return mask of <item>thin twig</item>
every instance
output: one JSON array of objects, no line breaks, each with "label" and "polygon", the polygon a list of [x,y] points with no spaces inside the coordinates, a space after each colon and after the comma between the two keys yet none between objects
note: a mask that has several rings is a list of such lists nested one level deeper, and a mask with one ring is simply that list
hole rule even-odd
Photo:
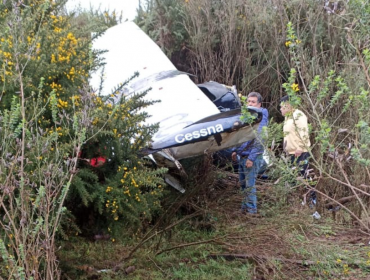
[{"label": "thin twig", "polygon": [[197,216],[201,214],[201,211],[198,211],[194,213],[185,217],[182,219],[168,226],[164,229],[156,232],[143,240],[135,246],[133,250],[131,250],[128,256],[122,259],[125,260],[131,258],[131,257],[136,251],[138,249],[145,243],[154,237],[159,236],[157,235],[168,230],[172,228],[186,220]]},{"label": "thin twig", "polygon": [[158,266],[156,262],[151,258],[148,256],[148,257],[154,264],[164,275],[168,276],[168,275],[162,268]]},{"label": "thin twig", "polygon": [[348,208],[336,200],[332,198],[324,193],[312,187],[309,183],[305,182],[305,180],[301,179],[301,180],[306,186],[307,187],[327,198],[332,201],[339,205],[344,209],[355,219],[369,231],[370,231],[370,228],[356,215]]},{"label": "thin twig", "polygon": [[310,260],[299,260],[282,258],[274,257],[270,257],[257,255],[247,254],[212,254],[207,257],[213,258],[213,259],[222,257],[228,260],[242,259],[253,260],[253,261],[257,259],[259,260],[268,261],[277,261],[295,264],[296,264],[305,266],[314,265],[318,263]]},{"label": "thin twig", "polygon": [[168,248],[162,250],[156,253],[156,255],[162,254],[164,252],[170,251],[176,249],[192,246],[197,245],[211,243],[228,236],[230,234],[222,236],[221,237],[217,237],[212,239],[195,242],[188,243],[182,244]]}]

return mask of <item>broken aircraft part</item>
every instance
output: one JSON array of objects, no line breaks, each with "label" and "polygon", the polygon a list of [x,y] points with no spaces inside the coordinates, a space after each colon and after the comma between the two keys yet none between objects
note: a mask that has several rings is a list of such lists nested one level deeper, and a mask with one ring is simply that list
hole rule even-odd
[{"label": "broken aircraft part", "polygon": [[[180,173],[185,174],[179,160],[199,155],[218,151],[238,145],[255,137],[255,132],[262,115],[257,108],[249,108],[250,112],[256,116],[252,125],[241,122],[240,100],[236,91],[235,87],[228,87],[215,82],[207,82],[197,86],[190,79],[187,74],[178,70],[155,43],[134,22],[126,22],[110,28],[93,42],[94,49],[107,50],[102,55],[105,65],[93,72],[90,82],[92,87],[99,90],[99,94],[107,96],[113,94],[117,97],[122,94],[126,96],[150,89],[144,98],[148,100],[157,100],[161,101],[144,109],[149,115],[146,121],[146,125],[159,124],[159,130],[152,136],[152,141],[148,147],[140,152],[144,155],[148,155],[157,165],[180,170]],[[140,77],[129,82],[122,91],[117,94],[114,90],[137,71]],[[182,188],[177,180],[165,176],[167,183],[178,189]]]}]

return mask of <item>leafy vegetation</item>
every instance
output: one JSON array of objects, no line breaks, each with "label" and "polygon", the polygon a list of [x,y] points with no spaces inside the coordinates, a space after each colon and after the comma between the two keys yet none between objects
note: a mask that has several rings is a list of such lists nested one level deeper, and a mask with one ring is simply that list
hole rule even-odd
[{"label": "leafy vegetation", "polygon": [[[368,132],[369,115],[367,111],[369,99],[369,46],[368,42],[369,4],[365,1],[268,1],[270,2],[237,0],[231,1],[177,1],[167,8],[168,12],[159,14],[153,11],[162,7],[167,1],[152,1],[148,17],[139,12],[138,22],[147,28],[150,35],[152,30],[167,30],[166,37],[162,37],[161,45],[172,57],[179,67],[186,65],[186,69],[197,77],[195,81],[214,80],[227,84],[235,84],[244,96],[251,91],[258,91],[263,95],[266,106],[274,120],[269,123],[274,127],[266,148],[271,150],[276,176],[284,178],[285,173],[291,173],[281,156],[282,143],[278,142],[280,137],[274,137],[276,131],[275,127],[281,120],[279,109],[279,101],[282,96],[289,95],[295,105],[307,115],[310,124],[312,149],[311,165],[315,174],[314,182],[319,196],[318,208],[322,210],[331,207],[333,203],[349,212],[365,230],[369,230],[369,205]],[[302,182],[301,189],[308,189],[312,188],[312,182]],[[181,43],[172,44],[173,40],[180,40],[175,34],[185,34]],[[169,11],[180,10],[175,18]],[[173,24],[178,21],[182,21],[183,25]],[[344,198],[346,206],[339,202]],[[155,40],[159,41],[159,36],[154,36]],[[294,187],[293,192],[301,188]],[[286,180],[279,180],[284,185]]]},{"label": "leafy vegetation", "polygon": [[[288,0],[257,1],[236,0],[226,1],[198,0],[171,1],[167,0],[146,1],[148,5],[139,11],[137,22],[166,52],[179,69],[195,74],[195,82],[214,80],[227,84],[236,84],[243,96],[252,91],[260,92],[272,117],[266,139],[266,149],[270,151],[271,165],[269,175],[271,180],[259,186],[260,218],[249,218],[235,214],[242,198],[236,189],[237,175],[213,168],[207,157],[183,161],[189,177],[183,183],[188,191],[183,195],[166,189],[161,176],[166,170],[154,168],[136,153],[148,143],[157,126],[141,126],[147,115],[140,110],[153,103],[144,101],[145,92],[137,93],[130,98],[118,97],[116,92],[138,74],[122,78],[122,83],[107,97],[98,96],[88,85],[89,74],[103,63],[99,55],[105,50],[91,50],[92,31],[98,36],[107,28],[119,22],[120,18],[113,12],[65,14],[64,1],[30,0],[26,1],[4,1],[0,6],[0,55],[2,62],[0,73],[0,150],[0,279],[113,279],[119,277],[134,279],[250,279],[257,277],[272,279],[314,279],[365,278],[369,272],[370,260],[367,244],[369,229],[370,149],[369,79],[370,59],[369,33],[370,23],[370,3],[359,0],[344,1]],[[277,107],[282,95],[289,95],[294,104],[306,113],[309,119],[313,146],[311,151],[312,181],[297,180],[297,174],[289,168],[282,150],[281,116]],[[318,203],[315,209],[301,206],[312,186],[317,190]],[[314,221],[311,213],[317,210],[322,218]]]},{"label": "leafy vegetation", "polygon": [[[123,277],[130,279],[208,279],[251,279],[255,278],[276,279],[366,279],[370,266],[369,250],[367,245],[368,237],[349,225],[341,225],[332,220],[330,211],[323,213],[320,220],[313,219],[309,208],[301,206],[292,209],[291,205],[299,205],[299,198],[291,196],[289,202],[282,202],[283,198],[279,196],[279,186],[269,182],[258,185],[258,200],[260,204],[260,217],[250,217],[238,214],[237,210],[243,198],[236,190],[237,177],[231,173],[225,173],[232,178],[219,178],[210,185],[198,182],[198,189],[193,188],[187,189],[194,194],[183,201],[176,215],[167,216],[167,224],[153,225],[157,232],[128,258],[136,243],[149,237],[145,231],[131,236],[122,237],[113,244],[109,241],[87,242],[79,237],[79,242],[64,241],[60,257],[63,263],[70,265],[64,270],[69,278],[77,278],[77,274],[81,279],[99,277],[103,279],[113,279]],[[211,167],[207,171],[213,175],[221,171]],[[201,163],[198,168],[204,170],[206,163]]]},{"label": "leafy vegetation", "polygon": [[[120,230],[134,231],[142,226],[141,221],[150,221],[152,215],[158,215],[160,208],[160,199],[163,193],[163,181],[161,176],[166,170],[149,168],[146,162],[138,158],[137,151],[146,145],[157,126],[141,125],[147,115],[138,111],[154,102],[143,102],[146,92],[138,93],[128,99],[122,97],[114,104],[111,96],[104,98],[96,95],[88,85],[89,73],[102,63],[98,55],[104,50],[91,50],[91,31],[98,31],[97,36],[111,24],[117,21],[115,15],[95,16],[93,24],[84,17],[73,18],[65,14],[63,8],[65,1],[34,1],[22,2],[6,1],[0,5],[1,22],[0,35],[2,66],[1,70],[0,135],[1,139],[0,186],[0,212],[2,217],[0,224],[0,276],[9,279],[60,279],[60,272],[56,254],[56,243],[61,237],[66,238],[80,234],[92,237],[95,233],[109,235],[112,242]],[[129,77],[123,77],[122,86]]]}]

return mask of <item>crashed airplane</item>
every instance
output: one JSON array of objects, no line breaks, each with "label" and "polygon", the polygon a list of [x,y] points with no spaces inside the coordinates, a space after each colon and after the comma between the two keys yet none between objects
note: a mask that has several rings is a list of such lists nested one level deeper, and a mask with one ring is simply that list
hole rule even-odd
[{"label": "crashed airplane", "polygon": [[[145,98],[149,100],[161,100],[145,109],[150,116],[146,121],[147,125],[159,123],[159,130],[153,135],[151,145],[143,150],[143,154],[150,157],[157,165],[179,170],[183,173],[182,167],[179,160],[208,153],[215,152],[238,145],[255,137],[255,132],[262,117],[261,113],[258,108],[248,107],[249,112],[255,117],[252,124],[242,123],[241,118],[241,103],[235,87],[228,87],[215,82],[208,82],[198,85],[194,84],[186,73],[178,71],[158,46],[134,22],[126,22],[110,28],[100,37],[93,42],[94,49],[107,50],[102,56],[105,63],[104,67],[93,74],[90,82],[92,87],[100,90],[99,95],[110,95],[113,89],[136,72],[139,72],[139,77],[130,81],[120,94],[130,95],[135,92],[142,92],[150,88]],[[168,174],[165,177],[166,182],[180,191],[185,191],[175,177]]]}]

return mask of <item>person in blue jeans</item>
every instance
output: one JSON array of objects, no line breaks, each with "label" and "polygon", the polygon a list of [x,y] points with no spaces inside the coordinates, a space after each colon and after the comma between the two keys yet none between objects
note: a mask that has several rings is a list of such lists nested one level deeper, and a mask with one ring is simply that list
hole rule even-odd
[{"label": "person in blue jeans", "polygon": [[236,148],[232,155],[232,160],[239,162],[239,181],[242,192],[246,195],[242,202],[241,211],[246,212],[253,214],[257,214],[257,198],[255,182],[260,168],[264,165],[263,155],[264,149],[261,135],[264,126],[267,126],[268,122],[268,113],[267,109],[261,107],[262,103],[262,96],[256,92],[252,92],[248,94],[247,101],[248,106],[256,107],[261,109],[263,117],[259,125],[256,138],[246,142]]}]

